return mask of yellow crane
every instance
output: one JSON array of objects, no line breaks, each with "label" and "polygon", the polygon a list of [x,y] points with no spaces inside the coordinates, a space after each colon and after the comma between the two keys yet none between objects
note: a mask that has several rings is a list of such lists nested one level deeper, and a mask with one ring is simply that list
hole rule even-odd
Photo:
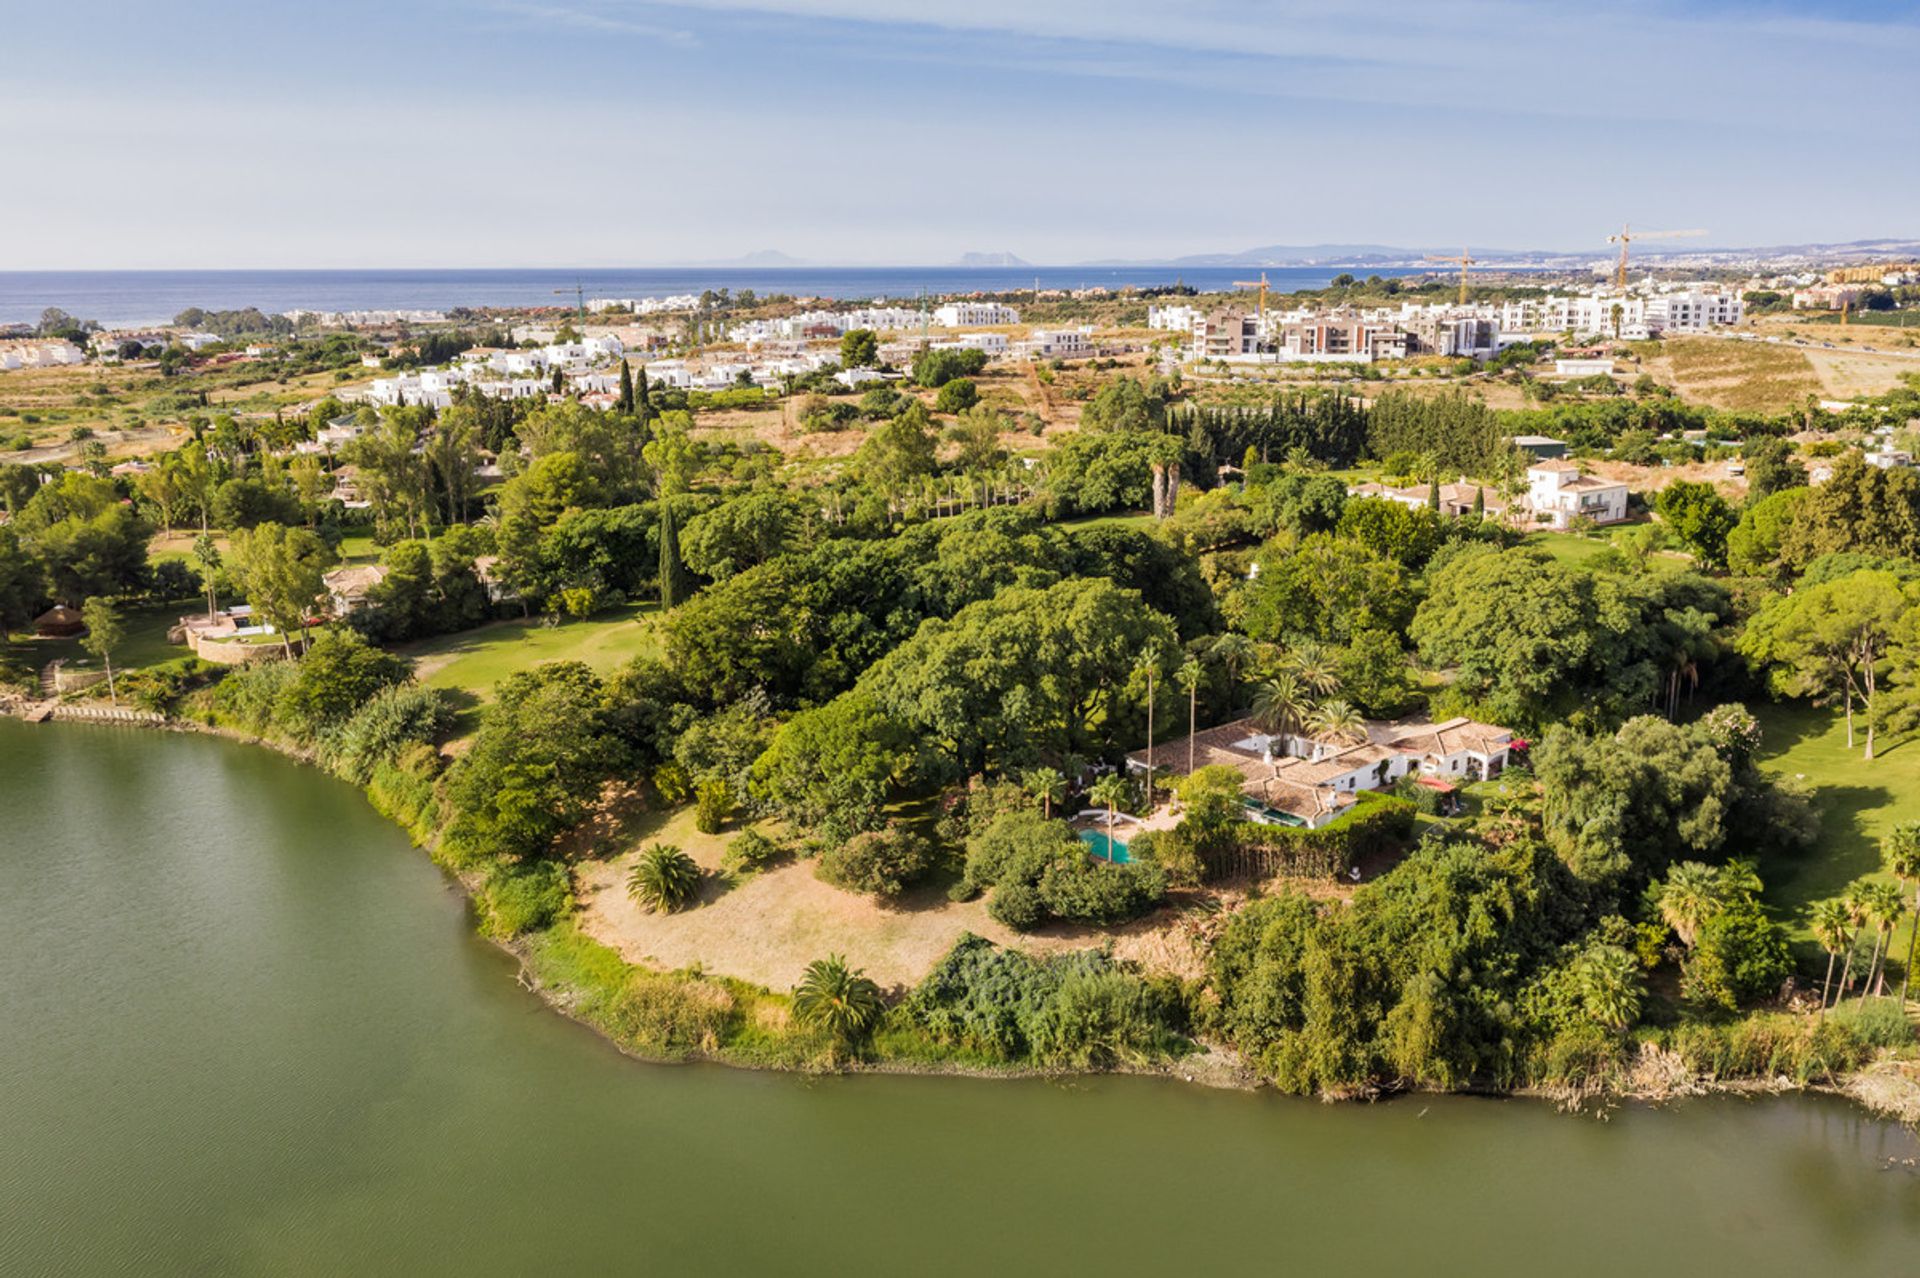
[{"label": "yellow crane", "polygon": [[1457,256],[1441,255],[1428,255],[1424,260],[1429,263],[1446,263],[1457,264],[1460,268],[1460,279],[1458,297],[1459,304],[1465,305],[1468,299],[1468,269],[1477,262],[1470,257],[1469,251],[1463,247],[1462,254]]},{"label": "yellow crane", "polygon": [[1258,281],[1233,281],[1235,288],[1258,288],[1257,312],[1261,330],[1264,332],[1264,317],[1269,284],[1267,274],[1263,271]]},{"label": "yellow crane", "polygon": [[1621,232],[1608,236],[1608,243],[1618,243],[1620,247],[1616,276],[1616,287],[1624,290],[1627,285],[1628,256],[1630,243],[1635,240],[1683,238],[1705,236],[1707,231],[1699,229],[1672,231],[1634,231],[1624,222]]}]

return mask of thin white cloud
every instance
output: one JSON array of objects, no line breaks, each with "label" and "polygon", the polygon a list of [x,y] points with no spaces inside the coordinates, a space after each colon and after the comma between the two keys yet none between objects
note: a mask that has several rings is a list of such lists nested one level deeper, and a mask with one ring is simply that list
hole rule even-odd
[{"label": "thin white cloud", "polygon": [[495,0],[491,7],[496,12],[531,24],[641,37],[687,46],[699,44],[697,36],[689,30],[633,20],[582,8],[508,0]]}]

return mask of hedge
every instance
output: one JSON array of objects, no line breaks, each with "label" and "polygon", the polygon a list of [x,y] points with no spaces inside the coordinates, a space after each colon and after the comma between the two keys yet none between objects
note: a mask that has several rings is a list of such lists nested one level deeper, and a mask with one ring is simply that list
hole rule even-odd
[{"label": "hedge", "polygon": [[1213,849],[1201,853],[1209,878],[1268,877],[1275,875],[1334,877],[1345,873],[1359,858],[1375,852],[1403,850],[1411,838],[1416,806],[1408,800],[1379,792],[1358,792],[1353,810],[1329,825],[1318,829],[1242,822]]}]

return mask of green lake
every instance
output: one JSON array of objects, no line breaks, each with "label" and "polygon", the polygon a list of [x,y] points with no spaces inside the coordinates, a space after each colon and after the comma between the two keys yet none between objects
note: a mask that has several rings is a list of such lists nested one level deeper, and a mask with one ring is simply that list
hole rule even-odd
[{"label": "green lake", "polygon": [[1013,1082],[897,1077],[815,1078],[636,1063],[517,986],[514,960],[478,939],[456,889],[352,788],[263,751],[208,738],[0,720],[0,1273],[935,1274],[1399,1273],[1424,1275],[1913,1273],[1920,1257],[1920,1145],[1908,1132],[1829,1099],[1723,1100],[1574,1118],[1538,1102],[1429,1098],[1348,1107],[1133,1078]]}]

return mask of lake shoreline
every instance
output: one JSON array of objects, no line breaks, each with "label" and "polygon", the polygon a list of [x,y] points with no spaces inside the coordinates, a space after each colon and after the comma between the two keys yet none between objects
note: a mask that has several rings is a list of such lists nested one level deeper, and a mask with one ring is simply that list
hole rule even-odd
[{"label": "lake shoreline", "polygon": [[[1119,1062],[1100,1069],[971,1063],[966,1061],[836,1060],[797,1067],[735,1057],[724,1052],[698,1050],[672,1056],[641,1051],[582,1010],[577,992],[540,978],[528,937],[495,937],[476,924],[480,876],[445,864],[432,847],[375,805],[367,787],[354,785],[363,798],[459,887],[475,933],[517,961],[517,982],[557,1014],[592,1031],[625,1057],[648,1064],[708,1064],[759,1072],[884,1075],[1023,1080],[1119,1075],[1162,1078],[1203,1087],[1250,1092],[1270,1087],[1231,1046],[1195,1040],[1196,1053],[1151,1064]],[[1696,1097],[1819,1094],[1846,1099],[1874,1116],[1920,1128],[1920,1068],[1913,1063],[1879,1058],[1860,1069],[1825,1082],[1802,1083],[1786,1077],[1703,1079],[1686,1071],[1672,1055],[1644,1045],[1640,1060],[1628,1068],[1640,1081],[1624,1089],[1603,1084],[1581,1089],[1527,1087],[1508,1089],[1475,1086],[1448,1090],[1421,1088],[1372,1088],[1318,1098],[1327,1103],[1368,1103],[1415,1095],[1458,1095],[1541,1100],[1567,1111],[1604,1110],[1621,1102],[1653,1106]],[[165,721],[99,725],[211,736],[245,746],[260,746],[300,765],[319,767],[312,750],[196,719],[170,716]],[[33,703],[20,697],[0,698],[0,715],[20,718]]]}]

